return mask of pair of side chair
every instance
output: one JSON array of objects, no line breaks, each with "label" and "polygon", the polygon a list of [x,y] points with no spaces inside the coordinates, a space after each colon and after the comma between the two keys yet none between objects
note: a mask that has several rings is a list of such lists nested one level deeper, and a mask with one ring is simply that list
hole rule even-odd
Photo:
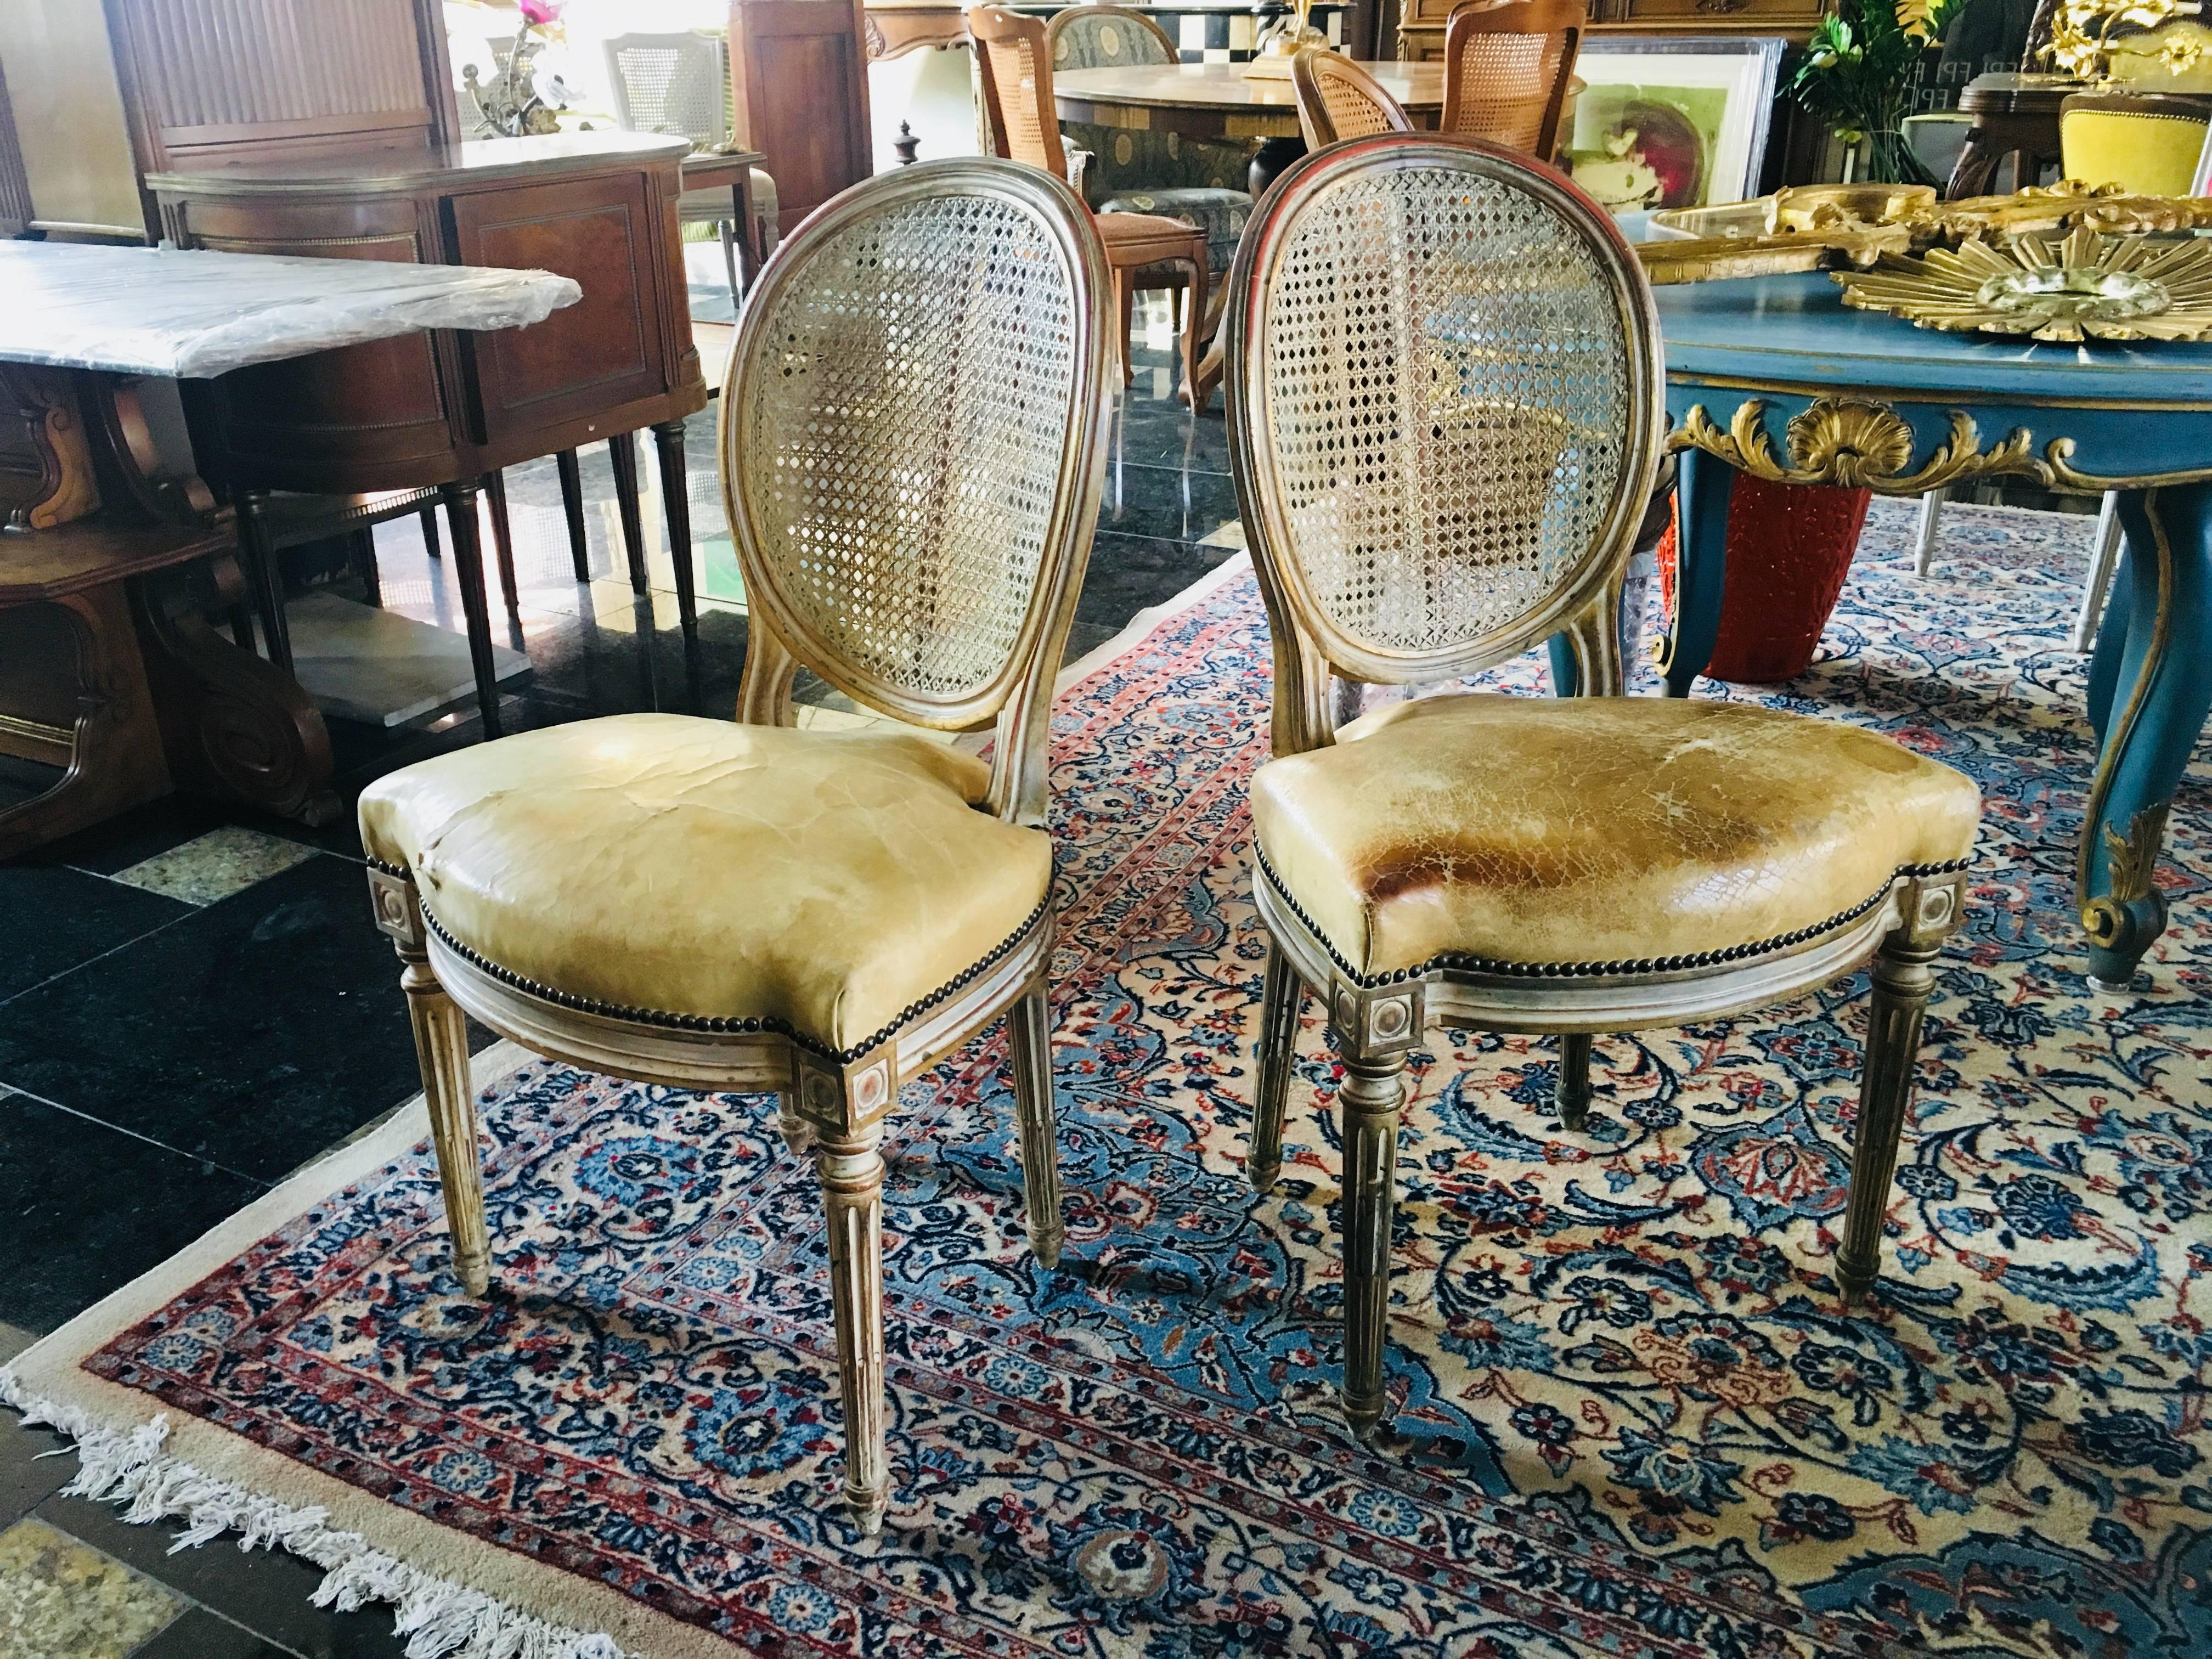
[{"label": "pair of side chair", "polygon": [[[1612,608],[1662,446],[1658,335],[1646,281],[1609,220],[1556,174],[1476,141],[1390,135],[1306,158],[1271,192],[1238,258],[1227,323],[1235,476],[1275,640],[1274,750],[1254,783],[1257,902],[1269,934],[1249,1176],[1264,1191],[1275,1179],[1303,987],[1322,997],[1344,1073],[1348,1417],[1362,1432],[1382,1422],[1394,1147],[1406,1062],[1430,1020],[1562,1036],[1559,1114],[1572,1129],[1588,1109],[1590,1034],[1702,1019],[1789,998],[1875,961],[1875,1000],[1838,1285],[1848,1297],[1871,1285],[1934,957],[1955,924],[1979,798],[1967,780],[1872,732],[1750,707],[1625,698]],[[462,1011],[534,1051],[591,1071],[695,1090],[775,1091],[788,1144],[816,1157],[825,1210],[847,1443],[845,1497],[858,1526],[879,1528],[891,1487],[884,1444],[881,1144],[901,1087],[1003,1018],[1008,1024],[1031,1250],[1049,1267],[1061,1248],[1046,975],[1055,923],[1046,773],[1051,690],[1099,507],[1114,328],[1104,252],[1090,213],[1057,178],[994,159],[918,166],[854,186],[808,220],[768,267],[741,325],[723,398],[723,477],[752,629],[735,721],[635,714],[540,729],[406,769],[365,791],[359,809],[377,921],[401,955],[461,1287],[482,1296],[492,1274]],[[1328,674],[1401,684],[1466,676],[1565,631],[1586,695],[1555,700],[1464,694],[1422,698],[1332,730]],[[930,732],[993,730],[988,763],[920,734],[793,730],[792,677],[802,665],[868,708]]]}]

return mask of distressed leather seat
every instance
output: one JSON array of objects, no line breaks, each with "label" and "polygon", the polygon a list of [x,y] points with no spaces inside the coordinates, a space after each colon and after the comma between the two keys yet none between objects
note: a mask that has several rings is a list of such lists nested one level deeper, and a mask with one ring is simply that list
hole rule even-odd
[{"label": "distressed leather seat", "polygon": [[1333,746],[1273,761],[1255,776],[1251,803],[1261,857],[1339,957],[1364,976],[1398,972],[1449,954],[1518,964],[1627,963],[1704,956],[1817,929],[1886,894],[1900,868],[1943,864],[1971,851],[1979,817],[1979,793],[1970,780],[1873,732],[1764,708],[1685,701],[1455,695],[1398,703],[1338,730]]},{"label": "distressed leather seat", "polygon": [[[1741,704],[1623,697],[1620,593],[1662,452],[1664,365],[1649,283],[1613,222],[1549,168],[1479,140],[1385,131],[1317,150],[1284,173],[1256,210],[1231,287],[1224,325],[1231,460],[1273,643],[1273,759],[1254,775],[1255,903],[1267,934],[1249,1177],[1262,1194],[1275,1184],[1306,988],[1324,1000],[1329,1044],[1340,1061],[1346,1418],[1363,1435],[1383,1424],[1395,1164],[1405,1067],[1430,1023],[1558,1039],[1553,1106],[1565,1133],[1587,1127],[1593,1035],[1678,1025],[1779,1005],[1872,965],[1872,1005],[1833,1290],[1847,1303],[1872,1288],[1936,957],[1960,922],[1980,799],[1970,780],[1875,732]],[[1414,700],[1335,727],[1332,679],[1389,686],[1449,683],[1516,658],[1550,639],[1562,700],[1457,694]],[[1296,76],[1330,67],[1302,52]]]},{"label": "distressed leather seat", "polygon": [[[364,791],[359,811],[375,919],[399,953],[460,1288],[483,1296],[496,1267],[482,1190],[465,1012],[512,1041],[577,1068],[699,1092],[774,1092],[789,1147],[813,1152],[824,1214],[843,1428],[845,1504],[863,1533],[879,1532],[890,1499],[882,1273],[883,1138],[902,1085],[1004,1022],[1030,1252],[1049,1270],[1062,1244],[1046,981],[1054,940],[1046,767],[1054,676],[1073,617],[1103,488],[1112,325],[1106,254],[1089,210],[1064,182],[1011,162],[969,158],[902,167],[852,187],[812,214],[759,276],[738,325],[723,398],[721,471],[749,617],[735,721],[649,714],[591,720],[510,737],[404,769]],[[882,727],[836,733],[796,728],[791,692],[802,666],[880,718]],[[988,764],[921,733],[991,731]]]},{"label": "distressed leather seat", "polygon": [[440,757],[389,775],[362,793],[359,816],[368,856],[412,874],[430,924],[487,965],[563,996],[636,1013],[772,1024],[840,1050],[855,1048],[946,994],[955,979],[1033,921],[1050,885],[1052,862],[1048,836],[975,810],[990,793],[987,763],[918,735],[757,726],[677,714],[631,714],[556,726]]}]

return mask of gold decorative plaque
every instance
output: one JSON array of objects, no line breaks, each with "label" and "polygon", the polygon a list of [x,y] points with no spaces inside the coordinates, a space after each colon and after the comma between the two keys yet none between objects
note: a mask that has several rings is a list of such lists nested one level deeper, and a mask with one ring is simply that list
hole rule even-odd
[{"label": "gold decorative plaque", "polygon": [[2212,338],[2212,246],[2195,240],[2166,240],[2146,236],[2106,236],[2083,226],[2059,242],[2025,234],[1998,246],[1972,240],[1954,250],[1933,249],[1922,258],[1887,255],[1871,270],[1835,272],[1846,306],[1887,311],[1923,327],[1956,331],[1980,331],[2066,343],[2097,338],[2193,341]]}]

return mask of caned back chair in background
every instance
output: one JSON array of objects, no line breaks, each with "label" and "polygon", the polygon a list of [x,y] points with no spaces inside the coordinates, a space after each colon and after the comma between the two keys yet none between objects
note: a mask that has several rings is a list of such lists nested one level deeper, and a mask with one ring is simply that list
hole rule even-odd
[{"label": "caned back chair in background", "polygon": [[[967,12],[979,82],[999,155],[1068,180],[1069,173],[1053,94],[1050,54],[1043,21],[997,6],[983,6]],[[1187,398],[1197,382],[1199,332],[1206,315],[1208,278],[1207,235],[1204,228],[1160,215],[1103,210],[1094,216],[1113,276],[1124,382],[1133,377],[1130,339],[1134,292],[1148,267],[1172,268],[1185,272],[1189,297],[1181,330]]]},{"label": "caned back chair in background", "polygon": [[1587,13],[1584,0],[1474,0],[1451,12],[1445,30],[1445,94],[1437,130],[1488,141],[1549,162],[1557,149],[1558,131]]},{"label": "caned back chair in background", "polygon": [[[879,1144],[901,1084],[1008,1018],[1032,1252],[1049,1266],[1061,1243],[1045,983],[1054,931],[1045,781],[1050,695],[1096,524],[1104,461],[1103,380],[1111,350],[1104,257],[1087,210],[1060,180],[995,160],[961,159],[904,168],[854,186],[812,216],[762,274],[740,324],[721,404],[724,492],[750,612],[737,721],[655,714],[604,718],[537,730],[392,773],[364,791],[359,809],[376,918],[401,955],[461,1285],[481,1295],[491,1271],[462,1011],[537,1052],[599,1073],[701,1091],[775,1091],[790,1145],[815,1149],[825,1203],[847,1443],[846,1500],[864,1531],[878,1528],[890,1487],[884,1448]],[[990,764],[914,732],[793,730],[791,686],[800,665],[882,716],[937,732],[994,728]]]},{"label": "caned back chair in background", "polygon": [[1411,132],[1413,124],[1395,99],[1358,64],[1323,46],[1302,47],[1292,58],[1291,76],[1302,133],[1310,152],[1352,137],[1385,132]]},{"label": "caned back chair in background", "polygon": [[[1746,705],[1624,697],[1615,615],[1621,580],[1661,454],[1663,368],[1650,286],[1613,222],[1553,172],[1479,141],[1417,135],[1357,139],[1298,162],[1259,204],[1232,276],[1224,325],[1231,468],[1274,639],[1273,759],[1254,776],[1255,898],[1268,936],[1249,1177],[1262,1193],[1275,1183],[1304,987],[1322,995],[1342,1065],[1346,1416],[1363,1432],[1382,1421],[1395,1160],[1404,1066],[1429,1022],[1560,1037],[1556,1105],[1567,1131],[1585,1124],[1592,1034],[1681,1024],[1783,1002],[1874,963],[1874,1005],[1837,1284],[1847,1301],[1871,1287],[1934,957],[1958,922],[1980,800],[1968,779],[1866,730]],[[1421,697],[1334,728],[1328,675],[1388,684],[1449,681],[1506,660],[1564,630],[1588,695],[1562,700],[1468,694]]]}]

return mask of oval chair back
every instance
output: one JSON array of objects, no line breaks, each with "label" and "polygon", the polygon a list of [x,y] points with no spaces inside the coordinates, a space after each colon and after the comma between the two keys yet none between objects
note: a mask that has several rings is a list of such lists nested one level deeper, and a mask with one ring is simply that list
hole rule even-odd
[{"label": "oval chair back", "polygon": [[1140,11],[1122,6],[1085,3],[1067,7],[1055,13],[1046,25],[1047,58],[1054,70],[1171,64],[1180,61],[1178,46],[1161,22]]},{"label": "oval chair back", "polygon": [[2061,104],[2060,127],[2063,176],[2096,185],[2118,185],[2131,193],[2185,198],[2193,192],[2199,160],[2212,122],[2212,103],[2186,96],[2116,92],[2069,96]]},{"label": "oval chair back", "polygon": [[1445,95],[1438,131],[1488,140],[1547,162],[1556,151],[1560,118],[1587,14],[1584,0],[1473,0],[1451,12],[1445,32]]},{"label": "oval chair back", "polygon": [[1413,123],[1395,99],[1357,64],[1327,48],[1313,46],[1301,49],[1292,58],[1291,76],[1303,136],[1310,150],[1316,150],[1346,139],[1376,133],[1413,131]]},{"label": "oval chair back", "polygon": [[1603,694],[1620,689],[1619,646],[1611,627],[1583,626],[1598,599],[1618,586],[1662,456],[1663,365],[1649,283],[1611,218],[1562,177],[1490,143],[1423,134],[1373,137],[1310,155],[1280,178],[1249,223],[1231,281],[1224,328],[1229,437],[1238,500],[1275,635],[1275,752],[1291,754],[1329,743],[1328,672],[1382,684],[1452,680],[1513,657],[1563,629],[1571,631],[1585,688]]},{"label": "oval chair back", "polygon": [[792,678],[799,665],[876,713],[930,728],[964,730],[999,722],[989,805],[1018,823],[1042,822],[1046,727],[1054,677],[1087,560],[1103,476],[1107,372],[1115,341],[1105,258],[1091,215],[1065,184],[1030,167],[994,159],[959,158],[921,164],[854,187],[811,216],[766,268],[745,308],[727,368],[720,434],[726,506],[751,617],[739,720],[787,725]]}]

